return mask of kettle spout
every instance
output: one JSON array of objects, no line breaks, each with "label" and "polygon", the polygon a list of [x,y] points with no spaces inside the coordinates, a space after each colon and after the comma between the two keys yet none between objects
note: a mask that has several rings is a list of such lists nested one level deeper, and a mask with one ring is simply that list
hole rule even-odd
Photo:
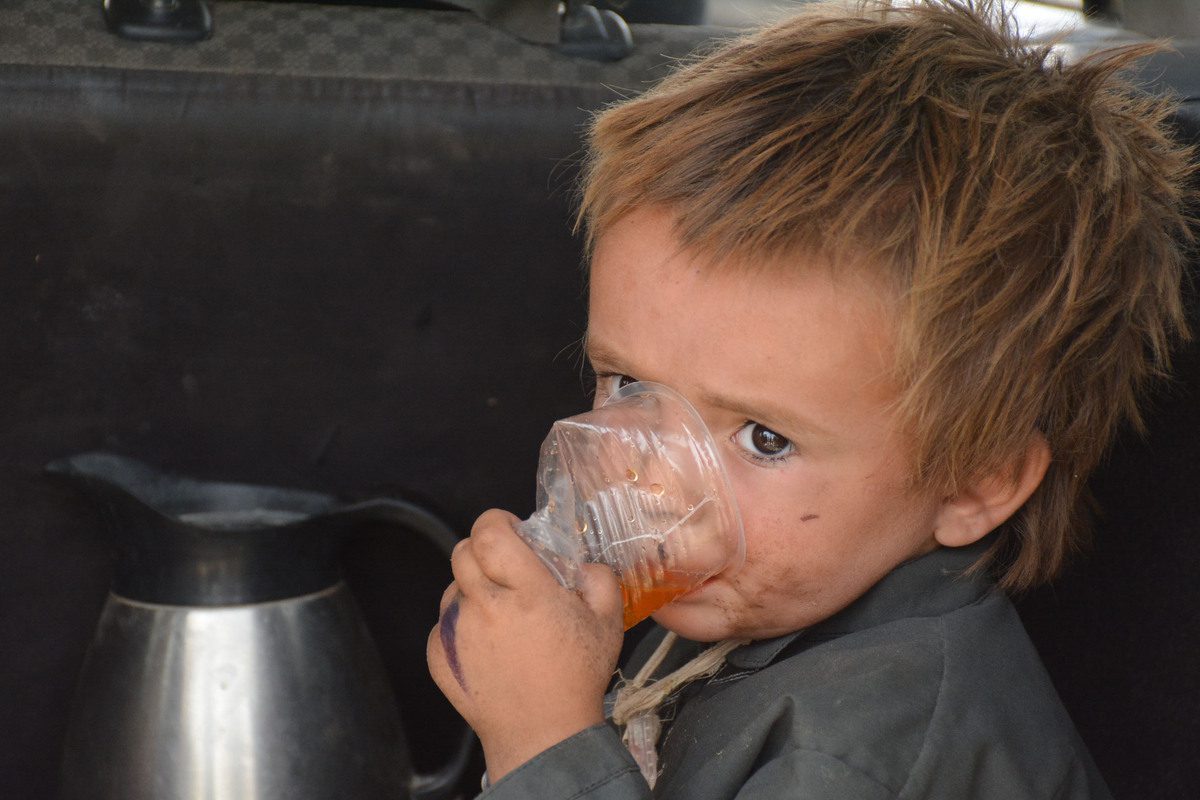
[{"label": "kettle spout", "polygon": [[156,488],[160,491],[165,477],[149,466],[135,459],[105,452],[91,452],[75,455],[50,462],[44,468],[47,473],[64,478],[90,492],[117,493],[136,499],[147,505],[154,506]]}]

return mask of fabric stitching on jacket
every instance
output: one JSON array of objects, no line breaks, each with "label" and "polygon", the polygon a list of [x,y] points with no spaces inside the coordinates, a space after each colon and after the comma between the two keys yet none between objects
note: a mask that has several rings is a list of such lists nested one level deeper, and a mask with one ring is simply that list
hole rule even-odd
[{"label": "fabric stitching on jacket", "polygon": [[711,678],[707,685],[719,685],[734,682],[754,673],[760,670],[743,670],[741,671],[732,673],[728,675]]}]

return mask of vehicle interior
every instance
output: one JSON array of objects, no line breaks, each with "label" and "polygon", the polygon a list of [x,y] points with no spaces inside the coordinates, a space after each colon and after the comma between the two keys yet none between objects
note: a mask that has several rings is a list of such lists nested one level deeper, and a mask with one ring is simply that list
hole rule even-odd
[{"label": "vehicle interior", "polygon": [[[0,17],[0,489],[0,797],[53,798],[78,675],[113,578],[116,554],[93,501],[45,474],[47,463],[74,454],[106,450],[188,477],[326,492],[348,502],[387,495],[413,503],[461,535],[486,507],[531,512],[539,444],[552,421],[586,408],[589,395],[578,345],[586,323],[580,239],[571,233],[581,128],[594,110],[647,88],[687,54],[795,9],[787,0],[292,2],[252,0],[6,0]],[[1200,349],[1193,340],[1177,354],[1175,378],[1154,392],[1145,434],[1127,430],[1090,484],[1097,500],[1095,542],[1055,585],[1020,596],[1017,606],[1066,706],[1116,797],[1145,800],[1200,796]],[[347,541],[340,564],[386,667],[417,772],[432,772],[458,752],[462,723],[426,674],[425,643],[450,573],[444,551],[387,526],[365,522]],[[1017,3],[1014,13],[1032,38],[1050,39],[1068,61],[1111,44],[1166,36],[1171,46],[1146,60],[1136,78],[1147,92],[1180,101],[1172,123],[1180,139],[1200,144],[1200,5],[1189,0],[1056,0]],[[457,797],[475,796],[483,763],[475,750],[456,780]],[[1194,262],[1187,305],[1193,330],[1200,332]]]}]

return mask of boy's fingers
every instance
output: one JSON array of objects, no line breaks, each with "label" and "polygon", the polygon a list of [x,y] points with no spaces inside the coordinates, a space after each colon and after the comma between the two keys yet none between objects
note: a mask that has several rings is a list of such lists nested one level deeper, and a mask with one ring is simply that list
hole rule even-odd
[{"label": "boy's fingers", "polygon": [[453,585],[457,585],[459,592],[464,595],[468,596],[481,591],[491,591],[495,588],[490,580],[482,571],[475,553],[475,542],[472,538],[460,542],[455,547],[451,557],[451,568],[454,579]]},{"label": "boy's fingers", "polygon": [[538,557],[516,532],[514,526],[519,520],[511,514],[498,510],[490,510],[479,517],[472,531],[472,551],[484,575],[494,583],[509,588],[541,583],[557,584]]},{"label": "boy's fingers", "polygon": [[579,593],[592,612],[602,619],[621,620],[623,609],[623,601],[619,583],[609,567],[599,564],[583,564]]}]

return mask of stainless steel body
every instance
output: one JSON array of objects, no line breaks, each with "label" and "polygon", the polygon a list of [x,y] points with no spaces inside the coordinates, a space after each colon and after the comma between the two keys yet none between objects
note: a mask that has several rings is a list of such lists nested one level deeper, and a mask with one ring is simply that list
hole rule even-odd
[{"label": "stainless steel body", "polygon": [[392,694],[364,625],[346,588],[340,583],[316,594],[250,605],[199,607],[146,604],[110,595],[82,671],[73,720],[66,741],[63,800],[289,800],[407,798],[411,769]]},{"label": "stainless steel body", "polygon": [[448,765],[433,775],[414,775],[387,675],[357,607],[340,578],[339,547],[359,524],[389,525],[402,535],[420,537],[449,556],[457,537],[431,513],[400,499],[376,498],[346,505],[331,496],[307,491],[190,479],[162,473],[133,459],[109,453],[89,453],[54,462],[46,469],[80,486],[96,499],[118,552],[111,591],[81,672],[65,744],[60,796],[65,800],[383,800],[446,800],[457,790],[475,746],[469,730]]}]

